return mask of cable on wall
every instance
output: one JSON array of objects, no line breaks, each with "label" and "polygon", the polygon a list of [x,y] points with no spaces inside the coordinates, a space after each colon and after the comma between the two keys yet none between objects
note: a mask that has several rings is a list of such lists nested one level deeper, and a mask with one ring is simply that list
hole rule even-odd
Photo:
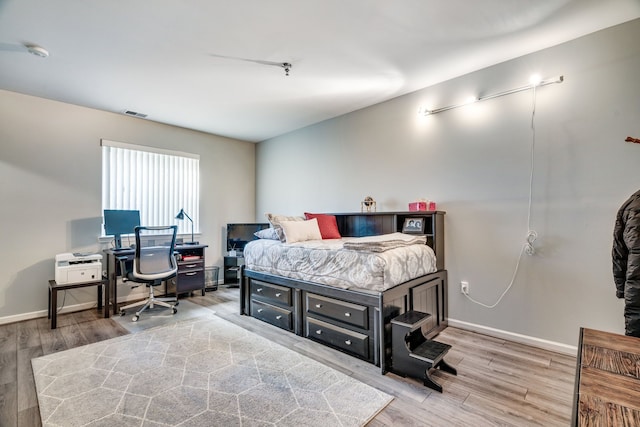
[{"label": "cable on wall", "polygon": [[507,293],[512,287],[518,272],[520,263],[524,254],[531,255],[535,255],[535,250],[534,243],[538,236],[536,231],[531,228],[531,220],[532,200],[533,184],[535,165],[535,153],[536,131],[535,124],[536,102],[536,89],[540,85],[532,84],[532,100],[531,127],[530,167],[528,204],[527,221],[527,234],[524,242],[521,248],[511,279],[507,287],[502,293],[498,299],[494,304],[488,305],[474,299],[468,293],[463,293],[470,301],[486,308],[492,309],[496,307]]},{"label": "cable on wall", "polygon": [[66,299],[67,292],[66,288],[63,292],[63,298],[61,306],[59,308],[55,307],[53,308],[56,309],[56,313],[59,314],[63,308],[64,308]]},{"label": "cable on wall", "polygon": [[[66,300],[67,292],[66,288],[63,292],[63,297],[62,302],[59,308],[57,307],[55,307],[57,315],[58,314],[60,314],[63,309],[64,309]],[[91,308],[97,307],[98,304],[96,302]]]}]

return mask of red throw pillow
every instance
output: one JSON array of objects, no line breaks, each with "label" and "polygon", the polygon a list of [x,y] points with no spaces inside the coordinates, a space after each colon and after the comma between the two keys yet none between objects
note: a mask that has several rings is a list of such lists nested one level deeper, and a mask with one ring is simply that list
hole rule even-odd
[{"label": "red throw pillow", "polygon": [[315,218],[317,219],[318,224],[322,238],[323,239],[338,239],[342,237],[338,229],[336,218],[334,215],[321,214],[305,213],[305,218],[308,220]]}]

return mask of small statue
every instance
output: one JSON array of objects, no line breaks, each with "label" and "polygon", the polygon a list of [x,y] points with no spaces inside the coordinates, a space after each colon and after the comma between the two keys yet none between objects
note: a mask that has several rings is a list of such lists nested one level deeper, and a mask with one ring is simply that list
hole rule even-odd
[{"label": "small statue", "polygon": [[361,212],[375,212],[376,210],[376,201],[370,196],[366,196],[362,202],[361,203]]}]

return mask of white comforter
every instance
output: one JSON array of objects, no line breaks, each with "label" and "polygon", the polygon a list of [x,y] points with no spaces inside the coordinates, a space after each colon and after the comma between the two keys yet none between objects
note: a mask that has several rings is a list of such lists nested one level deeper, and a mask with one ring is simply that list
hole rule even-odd
[{"label": "white comforter", "polygon": [[436,271],[436,261],[434,251],[424,243],[405,244],[379,252],[374,252],[367,250],[352,250],[343,248],[346,242],[358,242],[360,238],[342,238],[344,239],[310,241],[288,244],[274,240],[260,239],[248,243],[244,250],[245,266],[250,270],[339,287],[345,289],[365,289],[380,292],[417,277]]}]

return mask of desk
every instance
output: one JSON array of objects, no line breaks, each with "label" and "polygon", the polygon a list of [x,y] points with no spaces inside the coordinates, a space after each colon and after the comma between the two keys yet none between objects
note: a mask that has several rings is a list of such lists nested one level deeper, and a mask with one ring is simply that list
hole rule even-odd
[{"label": "desk", "polygon": [[572,426],[609,426],[636,425],[640,417],[640,338],[630,337],[581,327],[577,362],[572,421]]},{"label": "desk", "polygon": [[[169,279],[174,281],[176,289],[176,297],[180,294],[197,290],[201,290],[202,295],[205,296],[205,249],[208,245],[197,244],[199,245],[182,245],[176,246],[175,251],[178,261],[178,272],[175,279]],[[110,294],[111,298],[106,305],[111,305],[113,309],[114,314],[118,313],[117,292],[117,279],[120,275],[120,259],[124,258],[127,261],[132,261],[135,255],[135,250],[128,248],[119,250],[109,249],[103,250],[107,257],[107,274],[108,286],[111,290]],[[165,284],[165,294],[167,288]]]},{"label": "desk", "polygon": [[105,300],[104,315],[105,318],[109,318],[109,310],[108,305],[110,292],[109,291],[109,284],[107,280],[103,280],[68,284],[59,284],[54,280],[49,280],[48,318],[51,318],[51,329],[56,329],[57,325],[57,295],[58,291],[92,286],[97,286],[97,294],[98,308],[99,310],[103,308],[102,296],[104,287]]}]

